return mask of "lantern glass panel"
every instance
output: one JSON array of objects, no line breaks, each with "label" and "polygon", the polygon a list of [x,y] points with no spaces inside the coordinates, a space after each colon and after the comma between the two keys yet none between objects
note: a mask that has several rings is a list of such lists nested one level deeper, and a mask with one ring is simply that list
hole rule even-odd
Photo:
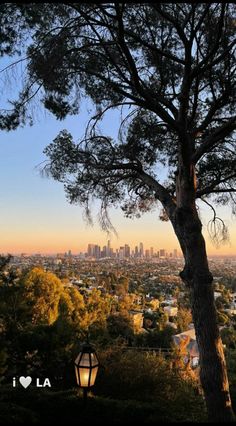
[{"label": "lantern glass panel", "polygon": [[78,368],[76,365],[75,367],[76,381],[78,385],[80,385],[78,372]]},{"label": "lantern glass panel", "polygon": [[89,367],[91,366],[89,353],[83,353],[83,354],[79,363],[79,366],[84,367]]},{"label": "lantern glass panel", "polygon": [[88,368],[79,368],[80,384],[81,387],[89,387],[90,384],[89,383],[90,369]]},{"label": "lantern glass panel", "polygon": [[93,367],[91,371],[90,386],[93,386],[95,382],[98,370],[98,367],[94,367],[94,369]]},{"label": "lantern glass panel", "polygon": [[99,365],[98,364],[98,360],[95,353],[91,353],[91,366]]}]

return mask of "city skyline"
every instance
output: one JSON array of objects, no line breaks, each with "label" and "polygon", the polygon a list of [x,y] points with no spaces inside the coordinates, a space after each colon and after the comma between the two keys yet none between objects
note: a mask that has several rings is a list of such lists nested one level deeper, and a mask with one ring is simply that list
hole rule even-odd
[{"label": "city skyline", "polygon": [[[137,258],[154,257],[166,258],[173,257],[182,257],[183,255],[180,247],[176,248],[177,247],[166,248],[166,246],[156,245],[152,246],[146,245],[142,242],[138,240],[132,244],[128,242],[117,242],[117,245],[112,246],[112,240],[107,240],[102,243],[98,241],[94,242],[88,242],[86,246],[82,249],[75,249],[67,248],[64,250],[59,250],[52,252],[45,252],[38,250],[32,252],[22,251],[9,253],[0,251],[0,255],[5,255],[9,254],[16,257],[23,256],[78,256],[83,255],[88,258],[116,257],[118,253],[124,251],[124,255],[120,257],[139,257]],[[227,254],[218,253],[214,254],[208,254],[211,256],[228,257],[236,257],[236,254],[231,253]]]},{"label": "city skyline", "polygon": [[[138,242],[135,246],[131,246],[126,242],[121,246],[117,248],[115,247],[113,248],[109,239],[106,245],[102,246],[98,244],[90,243],[88,245],[87,250],[88,251],[84,253],[89,257],[98,259],[101,258],[112,258],[114,257],[122,259],[131,257],[136,258],[147,258],[158,257],[162,258],[171,257],[176,258],[180,255],[178,251],[175,247],[172,251],[169,251],[164,248],[145,247],[143,242]],[[72,254],[71,250],[69,250],[68,255]]]}]

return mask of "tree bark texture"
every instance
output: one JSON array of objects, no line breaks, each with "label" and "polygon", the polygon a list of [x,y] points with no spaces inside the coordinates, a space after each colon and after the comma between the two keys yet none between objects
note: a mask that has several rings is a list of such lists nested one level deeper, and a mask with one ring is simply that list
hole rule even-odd
[{"label": "tree bark texture", "polygon": [[200,377],[210,422],[231,422],[235,420],[230,397],[225,358],[222,344],[217,323],[217,314],[214,300],[213,279],[212,275],[209,270],[204,238],[201,231],[202,226],[196,210],[193,205],[189,208],[177,207],[172,223],[184,254],[185,262],[184,270],[180,274],[183,281],[190,289],[190,297],[192,313],[196,336],[200,357]]}]

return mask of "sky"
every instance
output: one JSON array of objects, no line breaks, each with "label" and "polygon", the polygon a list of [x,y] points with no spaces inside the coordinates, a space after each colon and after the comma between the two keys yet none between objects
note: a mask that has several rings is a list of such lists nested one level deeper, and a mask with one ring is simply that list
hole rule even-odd
[{"label": "sky", "polygon": [[[57,121],[53,115],[38,107],[33,127],[27,125],[12,132],[0,132],[0,177],[1,181],[0,190],[0,253],[39,253],[52,254],[65,252],[69,250],[76,254],[87,249],[88,243],[94,243],[103,246],[110,238],[112,247],[117,248],[127,243],[133,248],[140,242],[144,242],[144,249],[152,247],[156,250],[163,248],[169,251],[176,249],[180,250],[179,245],[169,222],[160,222],[158,212],[146,213],[139,219],[126,219],[119,209],[112,208],[110,212],[110,218],[118,234],[109,236],[101,230],[96,219],[98,208],[97,204],[94,205],[94,223],[93,227],[87,225],[83,218],[82,209],[76,205],[70,205],[66,199],[62,184],[41,176],[37,166],[46,159],[42,150],[54,139],[61,130],[66,129],[77,139],[83,135],[84,129],[91,112],[91,106],[88,101],[83,101],[79,115],[67,118],[63,121]],[[230,243],[216,249],[210,240],[205,226],[210,218],[210,210],[204,206],[201,210],[201,218],[204,226],[203,230],[206,240],[207,248],[209,255],[236,255],[236,219],[233,219],[229,208],[225,207],[218,210],[218,216],[224,219],[230,230]],[[102,128],[108,135],[115,135],[120,116],[114,112],[110,112],[103,121]]]}]

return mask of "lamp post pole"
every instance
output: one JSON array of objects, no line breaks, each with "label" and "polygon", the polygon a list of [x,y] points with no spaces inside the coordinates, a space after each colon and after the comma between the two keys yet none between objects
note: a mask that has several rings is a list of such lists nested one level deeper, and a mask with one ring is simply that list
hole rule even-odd
[{"label": "lamp post pole", "polygon": [[87,388],[83,388],[83,404],[85,408],[87,405]]}]

